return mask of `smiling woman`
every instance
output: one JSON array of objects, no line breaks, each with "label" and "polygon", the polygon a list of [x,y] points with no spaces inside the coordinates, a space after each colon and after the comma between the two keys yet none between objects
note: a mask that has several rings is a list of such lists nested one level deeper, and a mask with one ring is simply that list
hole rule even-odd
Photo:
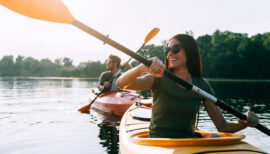
[{"label": "smiling woman", "polygon": [[[235,122],[227,121],[213,102],[218,100],[213,96],[214,92],[208,82],[202,78],[202,67],[199,49],[195,40],[190,35],[182,34],[178,34],[169,39],[166,50],[166,68],[157,57],[151,58],[152,62],[149,67],[143,64],[141,64],[134,68],[126,72],[119,77],[117,81],[117,85],[120,89],[137,90],[142,90],[151,89],[153,96],[153,105],[151,122],[149,132],[149,136],[152,138],[195,138],[200,137],[193,131],[197,129],[196,122],[196,115],[200,107],[200,103],[202,102],[206,109],[211,119],[214,123],[218,131],[225,132],[236,132],[246,128],[247,126],[252,127],[259,126],[258,122],[258,117],[252,112],[247,112],[245,118],[240,118],[242,119]],[[194,84],[189,92],[189,87],[183,84],[180,86],[166,76],[169,72],[183,80],[188,84]],[[265,129],[264,133],[269,134],[269,130]],[[182,48],[176,47],[181,44]],[[226,109],[227,105],[222,105]],[[194,86],[197,90],[192,89]]]}]

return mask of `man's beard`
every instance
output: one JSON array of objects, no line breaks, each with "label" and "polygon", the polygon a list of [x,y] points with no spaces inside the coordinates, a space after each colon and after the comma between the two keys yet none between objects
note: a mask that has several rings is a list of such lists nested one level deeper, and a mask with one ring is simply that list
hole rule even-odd
[{"label": "man's beard", "polygon": [[114,69],[112,68],[108,68],[107,66],[106,70],[108,71],[112,71]]}]

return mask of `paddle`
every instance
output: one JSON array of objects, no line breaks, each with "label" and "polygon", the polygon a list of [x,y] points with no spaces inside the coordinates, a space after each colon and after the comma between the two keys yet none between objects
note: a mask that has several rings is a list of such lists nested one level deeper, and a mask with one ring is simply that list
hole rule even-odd
[{"label": "paddle", "polygon": [[[143,44],[137,49],[136,53],[140,51],[145,45],[145,44],[153,38],[160,30],[159,28],[153,28],[148,34],[145,38]],[[132,57],[126,62],[128,63],[132,58]]]},{"label": "paddle", "polygon": [[[89,27],[74,19],[68,10],[60,0],[3,0],[0,3],[0,4],[14,11],[24,15],[30,17],[42,20],[71,24],[95,37],[100,40],[112,46],[128,55],[147,66],[151,66],[151,61],[148,60],[109,38]],[[187,89],[202,96],[211,102],[232,114],[241,119],[245,120],[246,116],[245,115],[226,104],[222,101],[211,95],[199,88],[189,83],[170,72],[165,69],[164,75],[181,85]],[[270,130],[266,127],[260,124],[258,124],[255,128],[266,134],[270,137]]]},{"label": "paddle", "polygon": [[[143,44],[140,46],[136,52],[136,53],[148,42],[158,33],[160,29],[158,28],[153,28],[147,35],[144,40]],[[82,112],[80,113],[85,113],[90,114],[90,108],[91,106],[100,95],[105,92],[105,89],[103,89],[89,104],[85,106],[80,108],[78,111]],[[119,70],[114,76],[117,76],[120,72]],[[126,62],[128,62],[133,58],[131,58]],[[113,78],[109,81],[109,83],[111,82]],[[123,66],[120,67],[123,68]]]},{"label": "paddle", "polygon": [[80,111],[82,113],[90,114],[90,107],[101,94],[105,92],[105,89],[103,89],[103,90],[99,92],[95,98],[87,105],[86,104],[83,108],[82,106],[80,109],[77,110]]}]

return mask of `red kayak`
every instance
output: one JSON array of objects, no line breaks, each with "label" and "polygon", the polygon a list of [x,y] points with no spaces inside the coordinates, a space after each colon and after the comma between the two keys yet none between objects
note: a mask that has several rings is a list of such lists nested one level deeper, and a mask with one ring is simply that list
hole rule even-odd
[{"label": "red kayak", "polygon": [[[142,97],[134,92],[130,91],[117,90],[113,91],[110,91],[103,94],[99,96],[96,100],[91,106],[92,107],[98,110],[111,113],[122,116],[125,112],[132,104],[137,102],[141,102],[145,105],[149,107],[153,106],[152,105],[152,101],[150,100],[142,100]],[[92,93],[89,96],[89,100],[90,102],[97,96]]]}]

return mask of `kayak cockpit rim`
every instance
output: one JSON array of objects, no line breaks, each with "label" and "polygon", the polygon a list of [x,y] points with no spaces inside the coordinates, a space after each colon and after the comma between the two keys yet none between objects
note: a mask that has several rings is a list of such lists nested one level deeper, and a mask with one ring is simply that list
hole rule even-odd
[{"label": "kayak cockpit rim", "polygon": [[130,141],[136,144],[147,146],[151,146],[168,147],[190,146],[207,145],[225,145],[241,143],[241,140],[245,138],[245,136],[243,135],[228,133],[214,133],[219,135],[221,137],[213,137],[209,138],[205,137],[208,136],[213,133],[197,131],[199,133],[204,137],[200,138],[183,138],[179,139],[175,138],[149,138],[149,132],[148,130],[146,131],[142,131],[135,133],[130,134],[130,138],[129,136]]}]

